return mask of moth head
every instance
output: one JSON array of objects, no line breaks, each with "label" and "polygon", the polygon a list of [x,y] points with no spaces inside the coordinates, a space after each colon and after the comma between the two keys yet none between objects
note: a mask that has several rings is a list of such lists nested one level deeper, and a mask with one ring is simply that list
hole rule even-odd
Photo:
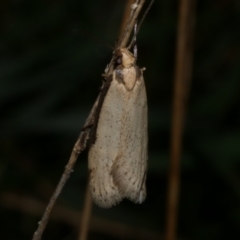
[{"label": "moth head", "polygon": [[120,48],[117,53],[117,61],[116,59],[117,64],[121,64],[123,67],[128,68],[132,66],[135,62],[135,58],[131,52],[130,52],[125,48]]}]

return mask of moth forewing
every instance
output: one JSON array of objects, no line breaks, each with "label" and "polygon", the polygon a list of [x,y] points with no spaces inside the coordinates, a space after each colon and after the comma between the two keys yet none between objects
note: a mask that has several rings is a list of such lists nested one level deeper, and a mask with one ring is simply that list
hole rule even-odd
[{"label": "moth forewing", "polygon": [[137,203],[142,203],[146,196],[146,189],[145,185],[147,166],[147,101],[144,81],[142,71],[135,64],[135,57],[126,49],[124,48],[119,50],[122,56],[122,64],[117,67],[113,73],[113,78],[105,98],[100,112],[96,134],[96,142],[90,147],[89,154],[89,163],[90,177],[89,182],[91,195],[95,203],[102,207],[110,207],[120,202],[123,198],[127,198]]},{"label": "moth forewing", "polygon": [[143,77],[140,77],[137,81],[132,91],[126,91],[123,101],[124,108],[123,111],[122,123],[120,141],[120,147],[118,150],[118,158],[114,163],[112,169],[112,174],[114,181],[118,186],[120,191],[124,197],[128,198],[133,201],[141,203],[145,198],[146,194],[145,183],[145,178],[147,167],[147,106],[145,88],[144,84]]}]

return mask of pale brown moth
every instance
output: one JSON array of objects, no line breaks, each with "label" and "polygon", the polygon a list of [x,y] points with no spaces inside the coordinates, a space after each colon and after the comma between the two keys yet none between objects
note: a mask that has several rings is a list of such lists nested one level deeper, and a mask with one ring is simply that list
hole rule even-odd
[{"label": "pale brown moth", "polygon": [[122,199],[126,198],[136,203],[142,203],[146,197],[146,188],[145,184],[146,180],[147,162],[147,144],[148,140],[147,129],[147,100],[143,74],[143,70],[136,65],[136,60],[133,54],[125,48],[121,48],[118,52],[120,57],[120,63],[113,72],[109,88],[103,100],[95,130],[95,138],[90,147],[88,156],[90,193],[94,202],[101,207],[108,208],[119,203]]}]

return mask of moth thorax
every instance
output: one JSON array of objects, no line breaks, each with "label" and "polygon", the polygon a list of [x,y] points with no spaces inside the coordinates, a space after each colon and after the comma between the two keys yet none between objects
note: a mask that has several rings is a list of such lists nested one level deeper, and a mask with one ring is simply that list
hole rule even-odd
[{"label": "moth thorax", "polygon": [[122,58],[121,60],[123,67],[128,68],[132,66],[133,66],[133,65],[135,62],[135,58],[132,53],[130,53],[126,48],[122,48],[118,51],[120,51]]}]

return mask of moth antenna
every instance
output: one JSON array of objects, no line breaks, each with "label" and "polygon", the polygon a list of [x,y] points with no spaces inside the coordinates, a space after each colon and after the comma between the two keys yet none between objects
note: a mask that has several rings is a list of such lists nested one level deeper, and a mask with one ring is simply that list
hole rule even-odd
[{"label": "moth antenna", "polygon": [[138,33],[144,20],[150,9],[154,1],[155,0],[152,0],[149,4],[146,10],[143,15],[143,16],[140,21],[137,29],[137,33]]},{"label": "moth antenna", "polygon": [[130,49],[135,42],[134,43],[135,37],[139,31],[143,22],[151,7],[154,1],[155,0],[152,0],[149,4],[146,10],[143,15],[143,17],[142,17],[138,26],[135,32],[135,27],[134,30],[134,35],[132,39],[130,44],[129,45],[127,49]]},{"label": "moth antenna", "polygon": [[137,21],[134,27],[134,38],[133,36],[134,46],[133,51],[135,59],[137,60],[137,42],[136,44],[137,40]]},{"label": "moth antenna", "polygon": [[137,52],[138,54],[137,49],[137,45],[135,43],[133,51],[135,59],[137,60]]},{"label": "moth antenna", "polygon": [[137,61],[137,45],[136,43],[137,39],[137,34],[138,28],[137,21],[134,26],[134,33],[130,44],[127,48],[129,51],[132,46],[134,43],[133,52],[134,56]]},{"label": "moth antenna", "polygon": [[[128,47],[126,48],[129,50],[130,50],[134,43],[135,45],[136,41],[136,38],[138,30],[137,21],[136,22],[134,26],[134,33],[130,43]],[[134,45],[134,49],[135,51],[135,47]],[[135,54],[134,55],[135,57]]]}]

